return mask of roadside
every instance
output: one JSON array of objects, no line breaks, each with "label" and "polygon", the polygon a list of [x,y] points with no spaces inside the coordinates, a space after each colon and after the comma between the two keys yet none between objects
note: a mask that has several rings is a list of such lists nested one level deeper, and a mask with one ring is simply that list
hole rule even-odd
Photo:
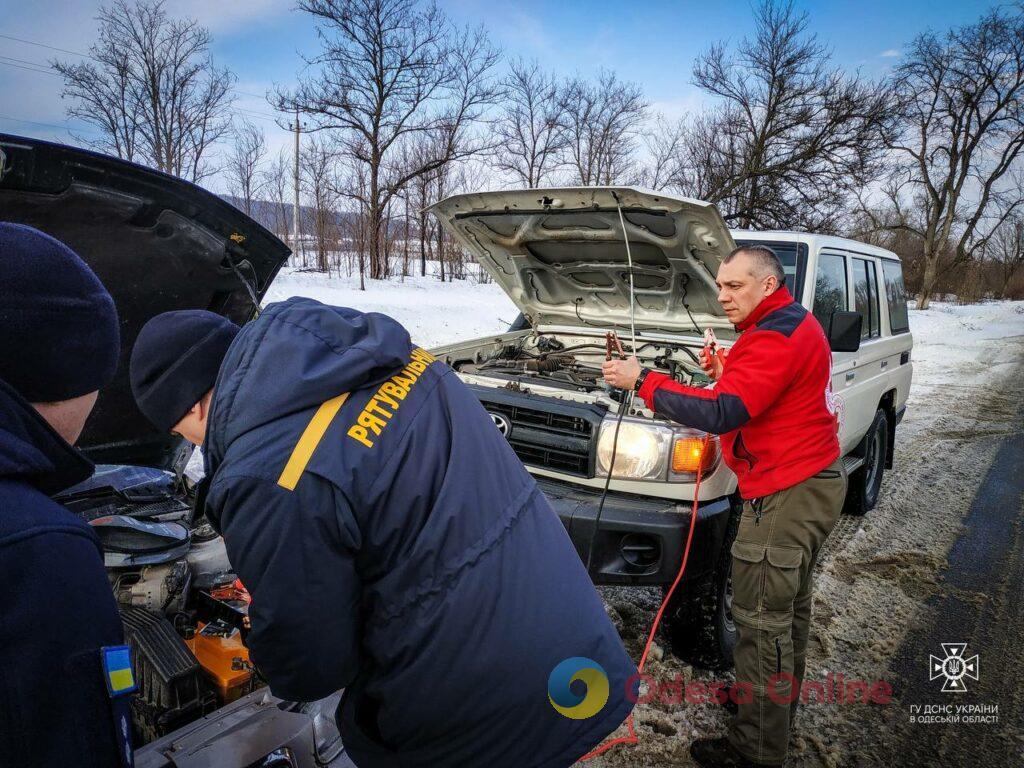
[{"label": "roadside", "polygon": [[[819,562],[807,676],[824,682],[830,673],[851,680],[887,680],[905,700],[886,705],[811,705],[803,708],[794,729],[789,766],[909,765],[962,765],[979,757],[982,765],[1024,764],[1024,738],[1021,734],[1021,686],[1015,678],[1022,662],[1022,527],[1019,484],[1024,478],[1012,453],[1005,455],[1007,440],[1021,440],[1024,409],[1024,302],[1001,302],[963,307],[938,303],[925,312],[912,311],[914,379],[906,419],[898,428],[894,471],[886,472],[878,507],[862,519],[844,516],[826,544]],[[495,284],[442,283],[431,277],[368,283],[369,291],[359,292],[357,281],[286,270],[274,284],[267,302],[298,294],[393,315],[425,346],[502,331],[517,311]],[[728,717],[718,706],[649,704],[636,710],[640,745],[619,748],[586,764],[592,768],[692,765],[687,749],[694,738],[723,733]],[[908,702],[924,686],[919,702],[938,703],[948,696],[926,674],[929,655],[943,653],[937,642],[968,642],[967,655],[981,655],[980,682],[967,681],[979,701],[1000,704],[1000,724],[990,729],[909,725]],[[637,659],[661,595],[657,590],[604,588],[601,592],[631,654]],[[1000,519],[984,528],[987,537],[969,546],[971,520],[986,520],[993,473],[1017,483],[1017,508],[1003,502]],[[656,647],[647,670],[657,680],[709,681],[731,677],[692,669]],[[964,586],[957,570],[977,560],[991,567],[983,579]],[[969,626],[962,611],[950,627],[950,605],[969,607]],[[942,631],[970,626],[969,633],[947,637]],[[941,763],[934,756],[939,747],[948,751]],[[967,553],[957,560],[958,545]]]},{"label": "roadside", "polygon": [[443,283],[435,275],[437,262],[427,262],[428,276],[413,275],[402,279],[397,277],[384,281],[366,280],[367,291],[359,291],[359,277],[329,275],[287,267],[282,269],[265,296],[264,305],[294,296],[306,296],[332,305],[353,307],[365,312],[382,312],[401,322],[418,345],[426,348],[506,331],[520,312],[501,288],[493,282],[480,283],[471,278]]},{"label": "roadside", "polygon": [[[968,642],[967,656],[980,653],[983,686],[977,686],[979,700],[1000,705],[1001,722],[985,733],[976,726],[910,726],[907,704],[896,699],[890,705],[812,705],[802,708],[794,729],[788,766],[909,765],[963,765],[965,748],[982,765],[1020,764],[1024,750],[1019,704],[1021,687],[1015,676],[1021,654],[1020,574],[1009,577],[1010,566],[1020,567],[1022,521],[1020,464],[1009,475],[1017,485],[1002,497],[1018,500],[1006,511],[999,528],[1008,560],[995,551],[970,550],[970,557],[956,559],[956,547],[972,518],[985,518],[988,471],[1001,472],[1009,458],[995,459],[1007,441],[1023,439],[1024,305],[1017,303],[966,308],[943,305],[913,314],[915,377],[906,420],[897,433],[895,468],[886,474],[878,507],[862,519],[844,516],[826,544],[819,562],[807,666],[808,679],[885,680],[894,686],[894,698],[909,692],[904,679],[933,684],[921,703],[948,703],[939,681],[927,681],[929,654],[943,655],[942,648],[931,640]],[[692,765],[687,749],[694,738],[724,733],[728,715],[717,706],[685,703],[678,705],[647,704],[636,711],[640,745],[617,749],[587,764],[594,767]],[[611,613],[622,628],[630,652],[636,657],[661,593],[651,590],[602,589]],[[709,681],[732,678],[696,670],[668,655],[656,654],[647,671],[657,680]],[[956,566],[980,557],[1002,581],[983,580],[966,589],[959,585],[960,573],[947,572],[947,557]],[[976,617],[972,627],[950,619],[942,601],[950,596],[973,604]],[[919,759],[915,756],[923,744],[950,744],[947,757],[938,762],[933,748]],[[1001,623],[1000,630],[985,629],[989,621]],[[955,746],[961,735],[968,747]]]}]

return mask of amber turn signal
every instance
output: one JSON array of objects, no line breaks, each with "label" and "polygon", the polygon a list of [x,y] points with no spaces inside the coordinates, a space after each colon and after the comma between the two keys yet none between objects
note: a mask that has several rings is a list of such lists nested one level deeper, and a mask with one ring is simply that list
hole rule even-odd
[{"label": "amber turn signal", "polygon": [[677,438],[674,442],[671,460],[671,468],[674,473],[696,473],[700,467],[704,471],[713,463],[715,454],[714,441],[708,441],[706,448],[702,437]]}]

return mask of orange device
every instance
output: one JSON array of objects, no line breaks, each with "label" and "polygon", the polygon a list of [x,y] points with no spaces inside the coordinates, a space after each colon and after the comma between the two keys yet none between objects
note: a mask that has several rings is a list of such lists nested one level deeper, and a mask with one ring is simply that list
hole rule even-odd
[{"label": "orange device", "polygon": [[214,684],[223,703],[229,703],[254,690],[253,674],[248,651],[243,644],[239,630],[222,620],[216,620],[206,624],[201,622],[197,624],[195,634],[184,641],[196,657],[204,671]]}]

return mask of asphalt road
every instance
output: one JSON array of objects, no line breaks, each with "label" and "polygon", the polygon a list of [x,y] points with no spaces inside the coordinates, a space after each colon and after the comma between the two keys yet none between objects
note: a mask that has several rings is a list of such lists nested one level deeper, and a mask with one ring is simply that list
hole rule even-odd
[{"label": "asphalt road", "polygon": [[[878,743],[902,766],[1024,766],[1024,537],[1024,409],[1013,417],[1011,431],[1002,441],[964,519],[964,530],[951,549],[939,591],[927,601],[926,619],[910,632],[892,659],[889,678],[897,700],[873,725],[883,734]],[[949,661],[939,669],[932,667],[931,656],[942,662],[953,655],[966,661]],[[911,716],[926,715],[926,722],[911,722]],[[981,715],[975,723],[969,719]]]},{"label": "asphalt road", "polygon": [[[888,704],[811,704],[802,708],[793,729],[787,768],[1024,766],[1024,441],[1024,344],[1004,345],[996,363],[1003,374],[986,385],[952,379],[933,386],[929,414],[918,415],[907,432],[897,434],[896,467],[888,473],[878,507],[863,518],[843,516],[819,555],[808,661],[808,677],[818,681],[839,673],[847,680],[888,682],[893,698]],[[651,703],[636,712],[640,744],[617,749],[586,765],[596,768],[691,766],[688,749],[692,739],[724,733],[729,716],[712,705],[667,706]],[[659,595],[606,589],[602,592],[622,625],[627,647],[636,652],[643,639],[627,630],[650,623]],[[977,654],[977,666],[959,678],[965,692],[942,692],[944,676],[931,677],[930,657],[946,658],[943,643],[955,643],[964,665]],[[647,665],[657,679],[680,673],[688,680],[714,680],[715,674],[691,668],[665,652]],[[966,722],[957,705],[978,705],[989,722]],[[947,722],[912,722],[910,717],[928,714],[925,706],[939,707]],[[955,660],[948,669],[960,672]]]}]

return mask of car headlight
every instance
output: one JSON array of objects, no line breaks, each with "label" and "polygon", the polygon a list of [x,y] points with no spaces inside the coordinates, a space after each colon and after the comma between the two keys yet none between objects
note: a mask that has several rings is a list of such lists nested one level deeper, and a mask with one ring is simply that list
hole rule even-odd
[{"label": "car headlight", "polygon": [[712,438],[705,447],[702,432],[683,427],[677,427],[634,419],[624,419],[620,425],[616,444],[616,417],[607,417],[602,423],[598,437],[597,460],[597,476],[602,477],[607,475],[614,454],[613,478],[631,480],[648,480],[678,482],[693,482],[700,467],[705,473],[713,467],[718,457],[718,438]]}]

